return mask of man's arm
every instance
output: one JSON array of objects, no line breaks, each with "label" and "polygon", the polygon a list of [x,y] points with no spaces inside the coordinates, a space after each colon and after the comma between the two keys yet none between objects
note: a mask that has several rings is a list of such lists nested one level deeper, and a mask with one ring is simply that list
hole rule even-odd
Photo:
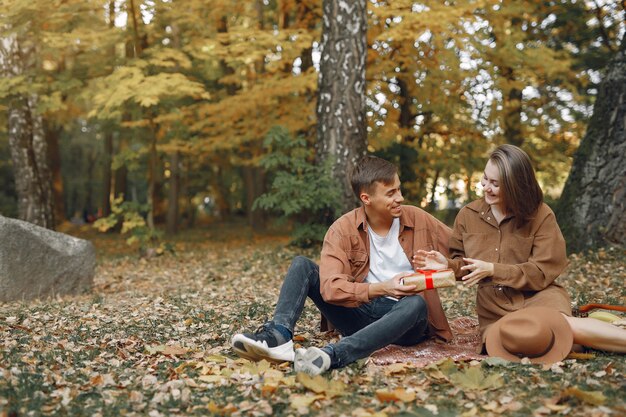
[{"label": "man's arm", "polygon": [[356,307],[377,297],[384,296],[400,297],[414,294],[415,286],[401,285],[401,279],[410,272],[400,274],[385,282],[371,284],[363,282],[356,282],[356,278],[352,274],[351,262],[369,262],[369,256],[364,253],[353,253],[350,248],[343,247],[342,235],[331,227],[325,237],[322,250],[320,264],[320,283],[321,295],[326,302],[347,307]]},{"label": "man's arm", "polygon": [[324,239],[321,255],[320,264],[320,288],[323,299],[327,302],[347,307],[355,307],[370,301],[369,292],[369,284],[356,282],[356,277],[352,276],[351,262],[369,262],[367,254],[358,252],[350,252],[352,259],[349,258],[348,253],[351,249],[344,246],[343,237],[332,225]]}]

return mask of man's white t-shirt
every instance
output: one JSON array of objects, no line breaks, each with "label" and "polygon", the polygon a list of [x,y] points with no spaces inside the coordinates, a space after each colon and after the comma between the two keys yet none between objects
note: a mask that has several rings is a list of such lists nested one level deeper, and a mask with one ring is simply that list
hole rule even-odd
[{"label": "man's white t-shirt", "polygon": [[367,227],[370,244],[370,268],[367,276],[365,282],[370,283],[385,282],[402,272],[413,272],[413,267],[403,250],[398,240],[399,236],[400,224],[399,218],[395,218],[389,231],[386,236],[382,237],[376,234],[371,227]]}]

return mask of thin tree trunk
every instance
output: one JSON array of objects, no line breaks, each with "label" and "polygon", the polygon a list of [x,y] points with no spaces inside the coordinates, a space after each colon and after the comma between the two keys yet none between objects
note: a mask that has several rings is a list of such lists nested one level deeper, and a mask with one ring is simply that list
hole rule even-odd
[{"label": "thin tree trunk", "polygon": [[560,226],[567,241],[569,251],[574,252],[604,246],[609,242],[626,246],[626,39],[622,38],[620,50],[608,65],[606,74],[600,86],[593,113],[585,135],[574,157],[574,162],[556,210]]},{"label": "thin tree trunk", "polygon": [[[104,145],[102,183],[102,197],[101,201],[102,211],[102,216],[107,218],[111,213],[111,198],[113,174],[112,171],[113,145],[113,133],[111,127],[107,126],[104,138]],[[108,8],[108,20],[109,28],[113,28],[115,19],[115,1],[109,1]],[[115,47],[113,47],[108,51],[112,60],[115,60]]]},{"label": "thin tree trunk", "polygon": [[180,187],[180,152],[174,152],[170,158],[170,167],[169,188],[168,205],[166,229],[168,234],[176,234],[178,230],[179,207]]},{"label": "thin tree trunk", "polygon": [[156,196],[156,191],[157,159],[158,157],[156,145],[157,139],[157,134],[156,132],[157,128],[151,115],[150,118],[150,133],[149,156],[148,189],[148,199],[149,211],[147,217],[147,224],[150,229],[155,229],[155,213],[157,197]]},{"label": "thin tree trunk", "polygon": [[[522,108],[522,91],[514,87],[509,90],[507,95],[503,99],[504,114],[503,119],[503,125],[504,135],[507,143],[520,147],[524,142],[524,138],[522,130],[522,122],[521,118]],[[507,85],[516,82],[514,69],[506,67],[501,70],[503,75],[507,80]]]},{"label": "thin tree trunk", "polygon": [[87,164],[87,169],[86,192],[84,205],[84,209],[86,213],[86,221],[93,221],[95,212],[93,203],[94,195],[93,191],[95,164],[97,159],[96,152],[92,150],[88,151]]},{"label": "thin tree trunk", "polygon": [[320,70],[318,85],[317,120],[318,118],[317,157],[320,164],[330,159],[332,166],[332,175],[340,186],[341,192],[341,204],[344,212],[354,208],[357,202],[348,180],[348,174],[356,163],[366,153],[367,139],[365,108],[365,65],[367,52],[366,29],[366,14],[367,4],[366,0],[356,0],[349,2],[338,0],[323,0],[323,25],[322,30]]},{"label": "thin tree trunk", "polygon": [[111,167],[112,163],[113,147],[113,133],[109,131],[105,132],[104,143],[103,166],[102,191],[102,199],[101,203],[102,207],[102,216],[107,218],[111,213],[111,203],[112,179],[112,171]]},{"label": "thin tree trunk", "polygon": [[437,170],[433,178],[433,185],[431,191],[431,196],[429,206],[430,204],[430,210],[433,211],[437,210],[437,203],[435,197],[436,197],[436,193],[437,183],[440,175],[440,171],[438,170]]},{"label": "thin tree trunk", "polygon": [[64,199],[64,186],[61,171],[61,157],[60,153],[59,138],[62,130],[63,129],[51,126],[47,123],[44,123],[45,128],[46,142],[48,150],[48,161],[51,173],[55,225],[58,225],[66,219]]},{"label": "thin tree trunk", "polygon": [[[180,185],[181,181],[180,176],[180,154],[178,151],[174,151],[172,155],[170,155],[170,169],[169,186],[168,205],[166,217],[166,231],[170,234],[175,234],[178,232],[179,218],[179,214],[180,210],[179,206],[180,192]],[[172,24],[172,28],[173,48],[180,50],[181,48],[180,30],[178,24]]]}]

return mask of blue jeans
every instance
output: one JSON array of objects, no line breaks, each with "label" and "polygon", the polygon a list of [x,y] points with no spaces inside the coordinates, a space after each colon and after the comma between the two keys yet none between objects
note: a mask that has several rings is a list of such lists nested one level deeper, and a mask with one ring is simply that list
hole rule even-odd
[{"label": "blue jeans", "polygon": [[425,339],[428,332],[428,315],[426,303],[419,295],[404,297],[397,301],[382,297],[374,299],[368,303],[354,308],[340,306],[324,302],[320,292],[319,266],[307,258],[298,255],[292,262],[282,286],[273,319],[274,323],[285,326],[293,333],[295,325],[302,313],[306,299],[310,298],[321,312],[339,331],[343,336],[339,342],[329,345],[334,353],[332,367],[337,368],[345,366],[357,360],[368,356],[375,351],[390,344],[408,346],[416,344]]}]

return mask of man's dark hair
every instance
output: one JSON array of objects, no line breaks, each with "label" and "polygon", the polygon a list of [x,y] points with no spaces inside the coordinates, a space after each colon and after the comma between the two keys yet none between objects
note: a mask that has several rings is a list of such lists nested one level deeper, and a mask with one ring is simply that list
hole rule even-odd
[{"label": "man's dark hair", "polygon": [[397,174],[397,167],[391,163],[378,157],[370,155],[366,155],[357,162],[352,171],[350,176],[350,180],[353,191],[359,200],[362,191],[369,193],[375,182],[380,182],[386,185],[392,184]]}]

